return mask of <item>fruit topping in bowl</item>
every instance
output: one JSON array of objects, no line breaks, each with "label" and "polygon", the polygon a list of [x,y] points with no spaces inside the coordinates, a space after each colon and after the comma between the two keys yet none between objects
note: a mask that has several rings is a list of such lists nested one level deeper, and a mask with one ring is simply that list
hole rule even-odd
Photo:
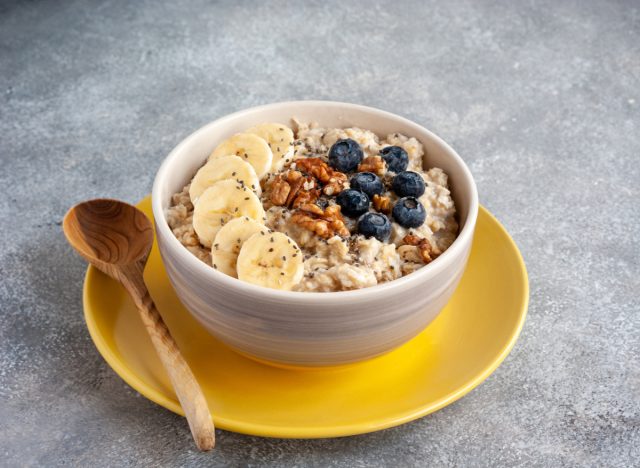
[{"label": "fruit topping in bowl", "polygon": [[428,264],[449,247],[457,235],[458,226],[446,174],[439,168],[424,168],[424,148],[416,139],[395,133],[383,137],[359,128],[324,128],[294,120],[294,129],[281,123],[263,123],[231,136],[214,147],[209,157],[182,189],[172,197],[166,220],[177,238],[190,252],[219,272],[256,285],[283,290],[328,292],[362,288],[400,278]]}]

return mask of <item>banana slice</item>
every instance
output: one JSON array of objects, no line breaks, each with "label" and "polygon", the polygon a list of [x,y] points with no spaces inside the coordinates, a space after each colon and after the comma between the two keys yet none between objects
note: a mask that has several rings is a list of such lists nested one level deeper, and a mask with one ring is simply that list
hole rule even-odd
[{"label": "banana slice", "polygon": [[253,235],[244,242],[239,253],[236,266],[238,278],[247,282],[275,289],[290,290],[301,281],[304,272],[303,263],[303,256],[295,242],[283,233],[273,232],[265,235],[259,233]]},{"label": "banana slice", "polygon": [[237,217],[245,216],[262,223],[265,213],[259,198],[252,191],[233,180],[228,179],[215,183],[204,191],[198,199],[194,207],[193,220],[193,227],[202,245],[206,247],[211,247],[215,236],[224,224]]},{"label": "banana slice", "polygon": [[213,242],[211,254],[212,254],[212,265],[219,271],[233,277],[237,277],[236,265],[239,252],[244,242],[254,234],[268,235],[268,229],[260,223],[248,217],[240,217],[227,222],[217,233]]},{"label": "banana slice", "polygon": [[249,133],[239,133],[229,138],[216,147],[210,156],[209,160],[225,156],[235,155],[252,165],[259,179],[260,179],[270,170],[273,159],[273,154],[267,142],[255,134]]},{"label": "banana slice", "polygon": [[252,166],[237,156],[223,156],[209,161],[198,170],[191,183],[189,190],[189,194],[192,202],[195,203],[200,195],[208,188],[216,182],[226,179],[232,179],[242,183],[247,187],[255,187],[254,191],[260,197],[261,191],[258,178]]},{"label": "banana slice", "polygon": [[293,156],[293,149],[294,135],[292,130],[284,125],[276,123],[265,123],[253,127],[246,131],[246,133],[256,134],[267,142],[273,154],[273,159],[270,170],[272,172],[276,172],[282,170],[288,158],[290,161]]}]

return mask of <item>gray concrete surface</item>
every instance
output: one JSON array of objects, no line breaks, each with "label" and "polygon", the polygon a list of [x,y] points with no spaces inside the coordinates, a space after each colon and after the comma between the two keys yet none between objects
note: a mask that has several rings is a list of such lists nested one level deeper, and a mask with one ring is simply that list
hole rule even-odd
[{"label": "gray concrete surface", "polygon": [[[640,442],[640,3],[633,1],[423,1],[353,2],[327,0],[310,2],[32,1],[0,3],[0,278],[0,466],[261,466],[639,466]],[[383,108],[421,122],[449,141],[465,158],[476,176],[482,201],[507,226],[521,248],[530,272],[531,306],[521,338],[506,361],[484,384],[455,404],[411,424],[373,434],[349,438],[305,441],[263,439],[219,431],[216,453],[197,454],[183,420],[139,396],[115,375],[94,349],[82,318],[81,289],[85,265],[65,243],[59,224],[67,208],[82,199],[105,195],[134,202],[149,192],[155,170],[171,148],[194,129],[217,116],[261,103],[309,98],[351,101]]]}]

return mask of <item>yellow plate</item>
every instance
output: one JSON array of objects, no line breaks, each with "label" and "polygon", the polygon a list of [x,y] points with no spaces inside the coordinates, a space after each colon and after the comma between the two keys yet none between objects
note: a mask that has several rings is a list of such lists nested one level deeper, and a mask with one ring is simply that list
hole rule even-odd
[{"label": "yellow plate", "polygon": [[[235,353],[208,334],[189,314],[178,300],[168,280],[156,244],[153,248],[145,273],[145,278],[156,304],[202,387],[218,428],[254,435],[291,438],[314,438],[352,435],[369,432],[401,424],[429,414],[457,400],[483,381],[496,369],[512,348],[524,323],[528,301],[528,283],[526,269],[517,247],[506,231],[488,211],[481,207],[474,242],[467,269],[455,294],[438,318],[416,338],[390,353],[372,360],[343,367],[301,371],[278,368],[259,363]],[[84,289],[85,318],[94,343],[109,365],[130,385],[144,396],[176,413],[184,414],[129,298],[118,284],[90,266],[87,272]],[[150,196],[137,205],[151,218]]]}]

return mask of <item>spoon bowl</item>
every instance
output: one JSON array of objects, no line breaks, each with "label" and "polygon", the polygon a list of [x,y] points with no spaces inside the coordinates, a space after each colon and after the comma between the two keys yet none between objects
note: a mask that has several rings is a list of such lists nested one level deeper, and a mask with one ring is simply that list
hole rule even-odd
[{"label": "spoon bowl", "polygon": [[139,210],[133,206],[116,200],[106,199],[95,199],[78,204],[68,212],[63,221],[63,228],[72,245],[84,258],[90,262],[96,261],[109,264],[122,265],[146,261],[153,242],[153,230],[150,220]]}]

